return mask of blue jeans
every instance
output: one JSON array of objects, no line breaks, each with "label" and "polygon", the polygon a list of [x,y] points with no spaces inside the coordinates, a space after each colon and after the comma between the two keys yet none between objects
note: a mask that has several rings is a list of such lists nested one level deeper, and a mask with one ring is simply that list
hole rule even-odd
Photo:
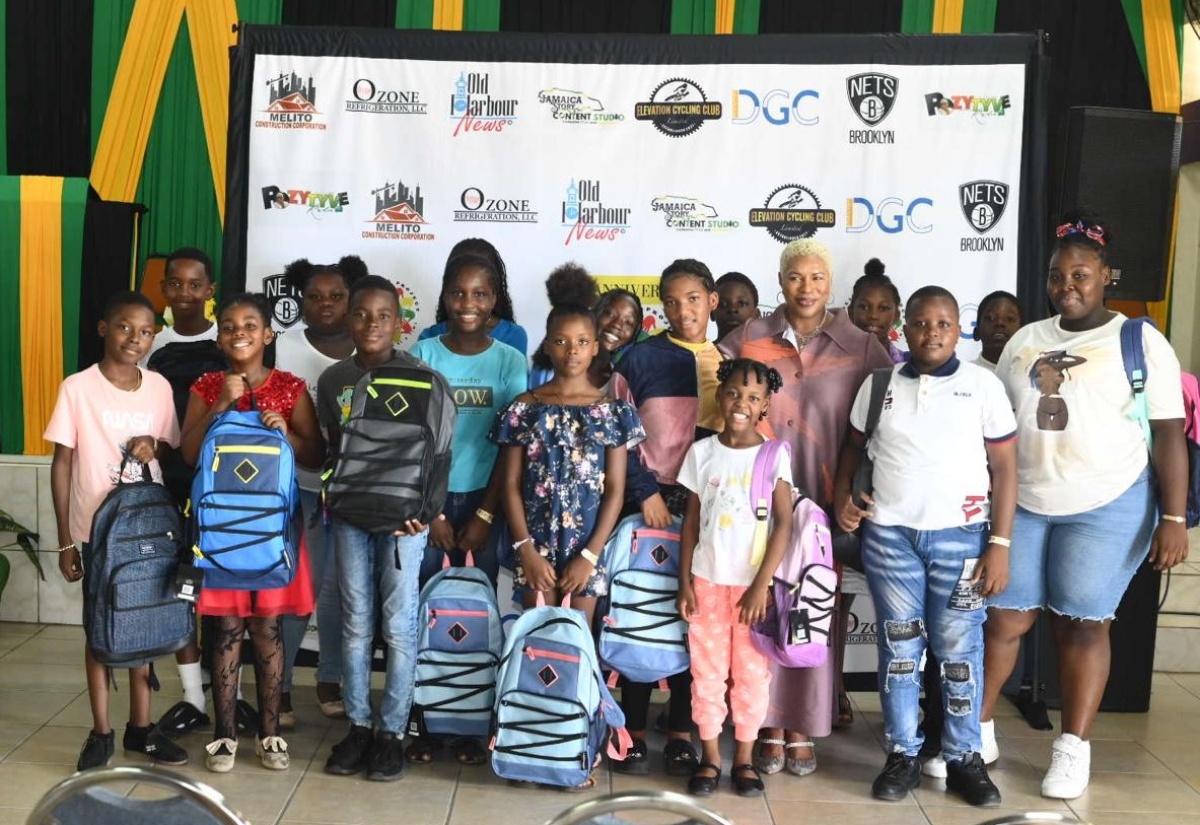
[{"label": "blue jeans", "polygon": [[[473,516],[483,500],[485,489],[461,493],[449,492],[442,512],[456,532]],[[484,548],[474,554],[474,565],[486,574],[495,590],[499,569],[499,560],[497,546],[498,524],[502,514],[497,512]],[[420,572],[420,586],[424,586],[443,566],[444,552],[431,544],[426,546]],[[465,566],[466,553],[458,550],[450,550],[449,554],[452,566]]]},{"label": "blue jeans", "polygon": [[887,750],[917,757],[924,738],[918,727],[919,702],[927,645],[939,661],[945,718],[942,735],[942,755],[948,761],[956,761],[981,749],[979,713],[983,697],[983,624],[987,615],[982,597],[956,586],[971,563],[983,554],[990,525],[986,522],[958,527],[925,531],[864,521],[862,533],[863,561],[877,616],[879,677]]},{"label": "blue jeans", "polygon": [[[414,688],[416,660],[418,602],[418,576],[428,534],[394,537],[387,534],[372,534],[336,519],[333,524],[338,574],[342,597],[342,630],[343,694],[347,715],[353,725],[372,727],[373,715],[370,700],[370,682],[378,600],[383,638],[388,647],[385,680],[379,727],[381,731],[403,735],[407,729]],[[397,552],[402,565],[397,570]]]},{"label": "blue jeans", "polygon": [[[342,645],[341,610],[341,599],[335,559],[330,540],[330,528],[319,514],[320,498],[315,491],[301,490],[301,502],[305,528],[305,539],[315,591],[319,649],[316,679],[322,683],[340,684],[342,677],[341,649]],[[308,626],[308,617],[286,615],[280,617],[284,649],[284,669],[282,689],[285,693],[291,692],[294,663]],[[316,525],[308,526],[317,512]]]}]

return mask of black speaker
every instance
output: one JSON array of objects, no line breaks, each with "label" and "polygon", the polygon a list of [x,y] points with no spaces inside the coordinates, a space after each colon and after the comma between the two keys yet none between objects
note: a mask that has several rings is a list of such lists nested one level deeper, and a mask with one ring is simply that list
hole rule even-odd
[{"label": "black speaker", "polygon": [[1093,107],[1070,108],[1061,169],[1061,185],[1054,207],[1055,214],[1076,207],[1092,211],[1113,230],[1114,244],[1109,255],[1115,281],[1107,293],[1110,297],[1138,301],[1164,300],[1181,144],[1181,124],[1179,116],[1146,111]]}]

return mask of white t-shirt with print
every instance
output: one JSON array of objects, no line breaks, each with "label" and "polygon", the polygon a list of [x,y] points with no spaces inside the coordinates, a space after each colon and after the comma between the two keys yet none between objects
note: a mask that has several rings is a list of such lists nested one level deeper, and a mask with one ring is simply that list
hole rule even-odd
[{"label": "white t-shirt with print", "polygon": [[[1027,510],[1046,515],[1065,515],[1086,512],[1115,500],[1131,486],[1148,464],[1149,456],[1140,423],[1135,418],[1132,391],[1125,373],[1120,345],[1120,329],[1127,317],[1118,312],[1113,319],[1097,328],[1079,332],[1063,331],[1058,316],[1022,327],[1007,344],[997,365],[997,376],[1003,380],[1016,413],[1018,428],[1018,503]],[[1167,340],[1148,324],[1142,331],[1147,373],[1145,390],[1150,420],[1184,418],[1179,361]]]},{"label": "white t-shirt with print", "polygon": [[[279,335],[276,340],[276,367],[291,373],[303,379],[315,409],[318,383],[321,374],[328,368],[340,362],[340,359],[328,357],[314,347],[302,329],[292,328],[285,334]],[[321,489],[320,473],[297,466],[297,480],[301,489],[315,492]]]},{"label": "white t-shirt with print", "polygon": [[[695,442],[687,453],[678,478],[678,483],[695,493],[701,498],[699,541],[693,554],[692,571],[694,575],[716,584],[748,587],[753,581],[758,569],[750,564],[755,521],[751,498],[751,485],[755,460],[762,446],[737,449],[722,445],[716,435]],[[780,478],[791,484],[791,462],[787,452],[779,450],[776,465],[770,473],[772,491]]]},{"label": "white t-shirt with print", "polygon": [[156,352],[169,344],[178,343],[187,343],[217,339],[218,327],[217,323],[211,323],[207,330],[196,335],[182,335],[176,332],[175,328],[171,326],[164,326],[161,331],[157,332],[148,353],[139,363],[139,367],[145,368],[151,356]]}]

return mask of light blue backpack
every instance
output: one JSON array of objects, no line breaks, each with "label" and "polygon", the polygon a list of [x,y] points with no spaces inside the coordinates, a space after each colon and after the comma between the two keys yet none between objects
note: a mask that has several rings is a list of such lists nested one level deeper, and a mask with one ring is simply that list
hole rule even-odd
[{"label": "light blue backpack", "polygon": [[676,605],[678,589],[680,522],[677,518],[667,529],[648,528],[639,515],[633,515],[620,522],[604,549],[603,560],[609,575],[609,593],[601,609],[602,618],[599,639],[599,656],[604,667],[635,682],[648,683],[659,681],[689,668],[690,658],[687,642],[687,623],[680,617]]},{"label": "light blue backpack", "polygon": [[418,630],[414,706],[418,706],[426,733],[459,736],[486,737],[490,730],[496,687],[496,673],[505,641],[496,595],[485,573],[471,566],[470,557],[466,568],[445,567],[431,578],[421,591],[418,612]]},{"label": "light blue backpack", "polygon": [[610,757],[623,758],[630,741],[624,727],[624,716],[602,680],[591,634],[582,613],[567,607],[544,606],[539,595],[539,605],[523,613],[510,628],[497,678],[491,761],[494,772],[501,778],[574,788],[586,780],[597,763],[601,750],[609,740],[610,729],[616,729],[620,748],[609,747]]}]

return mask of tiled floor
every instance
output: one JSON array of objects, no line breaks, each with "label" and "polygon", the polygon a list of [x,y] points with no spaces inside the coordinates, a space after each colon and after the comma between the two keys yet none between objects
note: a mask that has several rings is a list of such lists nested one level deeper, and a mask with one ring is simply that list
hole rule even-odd
[{"label": "tiled floor", "polygon": [[[971,825],[1008,813],[1035,810],[1061,811],[1100,825],[1200,825],[1200,674],[1155,675],[1153,710],[1145,715],[1102,715],[1096,726],[1093,745],[1093,778],[1089,792],[1069,805],[1041,798],[1038,792],[1054,732],[1034,732],[1007,703],[997,724],[1003,757],[993,776],[1005,796],[1000,811],[972,810],[944,793],[943,782],[925,779],[922,788],[900,804],[872,802],[868,787],[883,760],[877,697],[856,693],[856,721],[852,728],[820,742],[818,773],[802,779],[784,775],[769,778],[766,796],[755,800],[738,799],[726,787],[707,804],[740,825],[831,823],[838,825]],[[299,678],[307,683],[296,691],[298,729],[287,736],[294,762],[288,773],[268,773],[257,764],[249,741],[244,742],[238,765],[230,775],[209,774],[201,763],[208,732],[196,732],[183,740],[194,761],[180,772],[214,786],[253,823],[330,823],[334,825],[536,825],[585,797],[557,792],[514,790],[482,768],[463,768],[441,761],[431,766],[411,767],[402,782],[381,784],[324,775],[321,768],[331,745],[343,735],[343,723],[331,723],[319,715],[310,686],[313,672],[301,669]],[[82,634],[78,627],[0,624],[0,825],[19,825],[45,791],[70,774],[91,720],[81,668]],[[599,793],[637,788],[681,789],[679,782],[659,775],[634,779],[602,772]],[[162,668],[163,693],[154,696],[155,713],[165,710],[178,696],[178,682],[170,665]],[[126,702],[124,687],[114,697],[114,711]],[[136,764],[119,754],[113,764]]]}]

